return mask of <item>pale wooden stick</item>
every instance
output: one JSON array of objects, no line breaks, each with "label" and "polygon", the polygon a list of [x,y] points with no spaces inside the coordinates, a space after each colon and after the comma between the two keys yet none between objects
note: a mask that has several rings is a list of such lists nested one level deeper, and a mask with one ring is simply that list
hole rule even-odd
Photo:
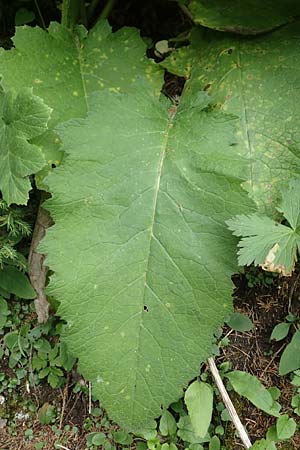
[{"label": "pale wooden stick", "polygon": [[91,414],[92,408],[92,383],[90,382],[88,382],[89,395],[88,396],[88,413]]},{"label": "pale wooden stick", "polygon": [[70,450],[70,449],[60,444],[56,444],[56,447],[64,450]]},{"label": "pale wooden stick", "polygon": [[234,406],[227,392],[219,373],[214,360],[211,356],[208,360],[208,364],[212,374],[222,398],[226,408],[231,418],[243,444],[246,449],[250,449],[252,445],[247,433],[240,420],[238,416]]}]

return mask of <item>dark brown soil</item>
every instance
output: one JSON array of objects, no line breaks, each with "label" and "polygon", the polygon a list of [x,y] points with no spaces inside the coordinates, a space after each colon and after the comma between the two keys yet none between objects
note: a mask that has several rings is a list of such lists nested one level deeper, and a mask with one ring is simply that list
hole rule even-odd
[{"label": "dark brown soil", "polygon": [[[288,337],[280,342],[270,341],[270,336],[275,325],[284,321],[286,316],[291,313],[299,317],[300,313],[300,276],[298,272],[289,278],[274,278],[272,286],[260,286],[249,288],[245,277],[241,275],[235,277],[234,281],[237,286],[234,296],[234,302],[236,311],[246,314],[254,323],[254,329],[250,332],[236,332],[228,328],[224,330],[225,334],[229,339],[230,344],[222,349],[222,355],[217,359],[218,363],[230,360],[233,369],[245,371],[255,376],[267,387],[275,386],[281,390],[279,401],[282,406],[282,412],[293,416],[293,410],[290,405],[292,397],[294,391],[289,376],[279,376],[278,369],[280,357],[286,345],[289,341],[295,328],[291,326],[291,331]],[[237,395],[231,393],[234,402],[241,419],[249,434],[252,442],[265,436],[269,427],[275,423],[275,419],[259,410],[245,399],[241,400]],[[277,444],[277,449],[300,449],[300,435],[298,431],[288,444]],[[237,438],[233,447],[228,447],[228,450],[243,448]],[[293,418],[298,421],[298,415]]]}]

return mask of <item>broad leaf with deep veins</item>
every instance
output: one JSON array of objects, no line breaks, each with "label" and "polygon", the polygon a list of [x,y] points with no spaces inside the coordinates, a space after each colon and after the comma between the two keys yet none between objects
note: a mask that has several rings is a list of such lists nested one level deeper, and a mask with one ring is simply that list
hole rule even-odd
[{"label": "broad leaf with deep veins", "polygon": [[[280,190],[292,174],[299,173],[300,139],[300,104],[296,93],[300,87],[300,54],[296,44],[300,37],[299,22],[282,28],[270,34],[249,39],[243,39],[210,31],[203,35],[202,31],[194,32],[192,36],[191,48],[183,48],[172,55],[170,60],[166,59],[162,64],[174,73],[193,75],[193,71],[197,72],[200,89],[206,90],[211,96],[216,108],[239,117],[237,124],[238,143],[235,147],[237,154],[243,155],[250,163],[246,177],[248,181],[246,186],[251,196],[262,209],[273,211],[278,199]],[[187,65],[187,55],[191,60]]]},{"label": "broad leaf with deep veins", "polygon": [[161,405],[167,406],[181,396],[183,387],[198,374],[199,364],[209,356],[214,333],[231,309],[231,275],[235,270],[235,241],[223,222],[239,211],[249,211],[250,202],[240,186],[241,180],[229,174],[234,166],[238,174],[244,170],[244,161],[238,159],[234,150],[236,117],[211,110],[207,94],[198,91],[191,81],[186,89],[177,112],[174,105],[168,110],[141,80],[134,93],[118,93],[107,90],[96,93],[89,99],[89,113],[87,119],[72,120],[57,129],[67,155],[63,163],[47,180],[53,196],[46,205],[56,223],[48,232],[41,249],[47,253],[47,264],[55,272],[48,291],[60,301],[59,313],[68,323],[65,339],[71,352],[79,358],[79,367],[85,377],[92,382],[93,392],[101,401],[111,417],[122,426],[135,431],[152,425],[152,420],[161,414]]},{"label": "broad leaf with deep veins", "polygon": [[[134,90],[138,78],[144,78],[150,81],[149,85],[159,92],[162,81],[162,73],[153,62],[146,57],[146,46],[140,38],[138,30],[131,28],[124,28],[115,33],[111,33],[110,27],[105,21],[99,21],[89,33],[81,26],[74,34],[57,23],[52,23],[47,31],[27,26],[17,28],[16,34],[13,40],[15,47],[8,51],[0,49],[0,75],[4,77],[5,86],[10,89],[20,90],[26,87],[33,87],[33,93],[44,99],[45,103],[54,110],[49,124],[50,130],[34,141],[38,145],[42,148],[49,166],[60,163],[59,139],[53,131],[54,127],[61,122],[68,120],[74,117],[84,117],[87,112],[87,100],[91,92],[105,88],[118,91]],[[50,171],[43,171],[42,176]]]}]

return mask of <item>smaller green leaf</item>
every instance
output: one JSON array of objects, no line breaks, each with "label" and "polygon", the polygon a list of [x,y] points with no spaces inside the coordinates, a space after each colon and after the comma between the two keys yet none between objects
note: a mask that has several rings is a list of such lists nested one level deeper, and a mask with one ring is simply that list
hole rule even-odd
[{"label": "smaller green leaf", "polygon": [[7,316],[9,315],[9,311],[8,306],[6,300],[2,297],[0,295],[0,330],[4,328],[5,325],[7,320]]},{"label": "smaller green leaf", "polygon": [[177,429],[177,425],[174,417],[170,412],[166,410],[162,415],[160,420],[159,427],[160,433],[164,436],[171,436],[176,435]]},{"label": "smaller green leaf", "polygon": [[253,324],[251,320],[246,316],[244,314],[238,313],[232,313],[230,317],[227,322],[227,325],[231,328],[236,331],[242,332],[245,331],[249,331],[253,329]]},{"label": "smaller green leaf", "polygon": [[280,273],[285,276],[291,275],[297,259],[297,252],[300,248],[300,233],[299,229],[300,221],[300,179],[292,179],[286,189],[282,189],[282,202],[278,209],[289,223],[290,226],[281,225],[274,221],[269,217],[256,214],[246,215],[240,215],[226,222],[229,228],[235,236],[242,237],[238,244],[238,261],[241,266],[254,264],[260,266],[267,271]]},{"label": "smaller green leaf", "polygon": [[36,137],[42,134],[46,131],[51,111],[44,103],[42,99],[32,94],[32,89],[25,89],[16,95],[11,92],[5,93],[0,91],[0,109],[1,113],[0,126],[0,155],[1,159],[0,174],[0,188],[2,192],[3,198],[7,203],[26,204],[28,199],[28,193],[31,187],[28,176],[42,169],[46,162],[40,148],[31,143],[31,139]]},{"label": "smaller green leaf", "polygon": [[288,418],[290,417],[286,414],[284,415],[279,417],[276,422],[276,428],[277,434],[279,439],[283,440],[290,439],[294,434],[296,430],[296,423],[293,418]]},{"label": "smaller green leaf", "polygon": [[270,339],[272,340],[279,341],[285,338],[288,334],[290,327],[291,324],[289,323],[280,323],[276,325],[273,330]]},{"label": "smaller green leaf", "polygon": [[216,435],[212,437],[209,444],[209,450],[220,450],[221,442],[220,444],[220,440]]},{"label": "smaller green leaf", "polygon": [[15,25],[18,26],[24,25],[31,22],[35,19],[35,15],[33,11],[28,10],[25,8],[21,8],[16,12],[15,19]]},{"label": "smaller green leaf", "polygon": [[47,367],[43,369],[42,369],[39,373],[38,375],[40,379],[45,378],[47,375],[48,377],[49,371],[50,373],[50,369],[51,368]]},{"label": "smaller green leaf", "polygon": [[294,334],[290,343],[286,347],[281,357],[279,365],[279,375],[285,375],[290,372],[291,372],[300,368],[300,330],[297,330]]},{"label": "smaller green leaf", "polygon": [[14,331],[12,332],[6,333],[3,339],[6,346],[11,351],[12,351],[18,347],[18,332]]},{"label": "smaller green leaf", "polygon": [[14,351],[10,354],[9,359],[9,368],[14,369],[17,364],[20,360],[22,356],[20,352],[16,351]]},{"label": "smaller green leaf", "polygon": [[220,425],[218,425],[217,427],[216,425],[215,432],[215,433],[221,436],[223,436],[225,432],[224,427]]},{"label": "smaller green leaf", "polygon": [[265,439],[260,439],[260,440],[255,442],[251,448],[251,450],[276,450],[276,446],[274,442],[271,442]]},{"label": "smaller green leaf", "polygon": [[300,394],[295,394],[292,398],[291,406],[294,408],[294,413],[300,416]]},{"label": "smaller green leaf", "polygon": [[281,395],[281,393],[280,389],[274,386],[273,388],[273,386],[267,389],[268,391],[271,395],[274,401],[278,400]]},{"label": "smaller green leaf", "polygon": [[35,450],[42,450],[46,445],[46,443],[42,441],[38,442],[37,441],[34,445]]},{"label": "smaller green leaf", "polygon": [[213,391],[210,385],[204,382],[194,381],[188,388],[185,393],[184,400],[186,404],[193,428],[195,432],[199,437],[204,438],[206,435],[211,421],[213,406]]},{"label": "smaller green leaf", "polygon": [[178,448],[176,444],[172,443],[170,443],[169,446],[169,450],[178,450]]},{"label": "smaller green leaf", "polygon": [[184,410],[185,412],[183,400],[181,399],[176,402],[171,404],[170,407],[174,412],[179,414],[180,415],[184,415]]},{"label": "smaller green leaf", "polygon": [[35,349],[38,350],[39,354],[45,353],[49,353],[51,350],[51,346],[48,340],[43,338],[40,338],[34,345]]},{"label": "smaller green leaf", "polygon": [[35,354],[32,358],[32,369],[34,370],[38,370],[38,371],[46,367],[47,363],[47,359],[42,359],[36,355]]},{"label": "smaller green leaf", "polygon": [[132,436],[128,433],[124,431],[120,430],[113,432],[113,437],[115,442],[124,446],[130,446],[133,441],[133,440]]},{"label": "smaller green leaf", "polygon": [[[169,443],[171,444],[167,443],[163,443],[165,444],[162,444],[161,449],[162,450],[177,450],[177,446],[175,444]],[[175,449],[174,448],[175,446]]]},{"label": "smaller green leaf", "polygon": [[65,342],[61,342],[60,347],[60,354],[59,354],[61,362],[62,367],[67,371],[70,371],[72,368],[75,362],[75,358],[72,356],[70,354],[67,349],[67,344],[66,346]]},{"label": "smaller green leaf", "polygon": [[148,448],[147,444],[146,443],[146,442],[139,441],[138,443],[137,441],[136,450],[147,450]]},{"label": "smaller green leaf", "polygon": [[5,266],[0,272],[0,287],[5,290],[21,298],[26,299],[33,299],[36,295],[36,294],[29,281],[27,277],[14,266]]},{"label": "smaller green leaf", "polygon": [[222,410],[221,415],[221,420],[225,422],[230,421],[232,421],[232,419],[227,409],[226,408]]},{"label": "smaller green leaf", "polygon": [[260,409],[267,413],[276,417],[279,417],[279,413],[280,407],[279,403],[275,402],[274,401],[270,393],[256,377],[242,371],[234,371],[225,375],[229,380],[232,385],[234,390],[240,395],[244,396],[252,403]]},{"label": "smaller green leaf", "polygon": [[51,387],[54,389],[58,386],[59,382],[60,381],[58,376],[57,376],[51,372],[50,372],[47,378],[47,380]]},{"label": "smaller green leaf", "polygon": [[300,387],[300,370],[295,370],[292,375],[291,384],[294,386]]},{"label": "smaller green leaf", "polygon": [[204,447],[200,444],[190,444],[188,448],[190,450],[204,450]]},{"label": "smaller green leaf", "polygon": [[37,415],[38,417],[39,422],[43,425],[45,425],[50,424],[55,416],[55,410],[54,406],[49,404],[50,403],[45,403],[38,411]]},{"label": "smaller green leaf", "polygon": [[92,437],[91,442],[94,445],[99,446],[104,444],[106,440],[106,435],[102,432],[96,432],[98,433],[94,433]]},{"label": "smaller green leaf", "polygon": [[195,433],[189,416],[181,416],[177,425],[178,425],[178,430],[177,434],[182,440],[190,443],[191,444],[200,444],[205,443],[210,441],[210,437],[208,433],[204,438],[199,437],[196,433]]},{"label": "smaller green leaf", "polygon": [[277,443],[279,440],[277,433],[276,426],[275,424],[268,429],[266,436],[267,441],[271,441]]},{"label": "smaller green leaf", "polygon": [[52,375],[54,375],[58,377],[62,377],[63,375],[63,371],[60,369],[56,367],[51,367],[50,371]]}]

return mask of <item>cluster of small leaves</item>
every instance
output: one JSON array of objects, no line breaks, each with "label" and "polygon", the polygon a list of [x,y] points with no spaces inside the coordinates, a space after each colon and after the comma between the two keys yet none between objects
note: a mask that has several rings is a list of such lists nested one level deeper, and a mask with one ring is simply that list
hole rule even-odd
[{"label": "cluster of small leaves", "polygon": [[[22,301],[18,301],[8,304],[1,301],[0,306],[1,317],[5,317],[5,323],[1,325],[1,335],[0,356],[7,359],[8,363],[8,367],[12,369],[16,375],[17,385],[26,381],[32,386],[39,384],[42,379],[46,378],[51,387],[55,388],[64,384],[65,380],[65,372],[71,370],[75,360],[71,358],[66,351],[65,345],[61,343],[59,339],[63,324],[53,317],[45,324],[38,324],[32,318],[34,315],[34,304]],[[1,390],[5,390],[6,386],[2,384]]]}]

